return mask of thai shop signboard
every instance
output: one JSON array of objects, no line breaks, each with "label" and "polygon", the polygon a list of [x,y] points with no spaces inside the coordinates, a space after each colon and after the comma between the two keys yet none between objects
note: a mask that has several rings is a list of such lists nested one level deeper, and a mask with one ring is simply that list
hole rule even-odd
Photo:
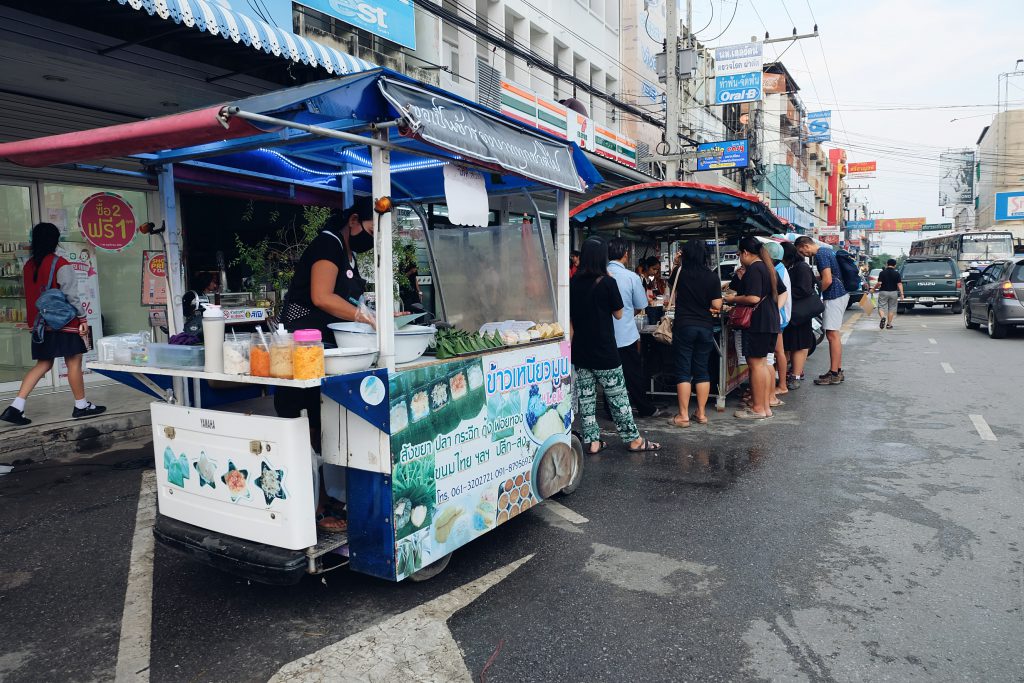
[{"label": "thai shop signboard", "polygon": [[697,151],[697,171],[734,168],[743,168],[748,166],[748,151],[747,140],[732,140],[728,141],[698,144]]},{"label": "thai shop signboard", "polygon": [[935,223],[929,224],[925,223],[927,224],[922,225],[920,229],[922,232],[929,231],[944,231],[953,229],[953,223]]},{"label": "thai shop signboard", "polygon": [[416,138],[458,154],[463,154],[474,160],[497,166],[509,172],[563,189],[576,192],[582,192],[584,187],[573,162],[570,147],[526,130],[519,129],[496,117],[435,93],[382,77],[378,82],[381,92],[398,111],[406,112],[418,126],[414,133]]},{"label": "thai shop signboard", "polygon": [[757,101],[762,100],[763,44],[759,42],[751,42],[715,48],[715,69],[716,103],[721,105]]},{"label": "thai shop signboard", "polygon": [[443,363],[390,375],[390,421],[392,468],[393,519],[396,547],[396,578],[401,579],[498,526],[564,488],[571,481],[575,458],[570,444],[571,406],[571,380],[568,342],[564,342],[498,353],[460,362]]},{"label": "thai shop signboard", "polygon": [[500,112],[526,125],[538,128],[557,137],[575,142],[583,149],[631,168],[637,168],[637,147],[634,141],[607,128],[598,125],[591,119],[560,104],[538,97],[532,92],[506,81],[502,81]]},{"label": "thai shop signboard", "polygon": [[922,217],[918,218],[875,219],[875,230],[885,232],[919,231],[925,223],[926,219]]},{"label": "thai shop signboard", "polygon": [[851,179],[866,179],[875,177],[877,170],[877,161],[870,161],[868,162],[849,162],[847,165],[847,177]]}]

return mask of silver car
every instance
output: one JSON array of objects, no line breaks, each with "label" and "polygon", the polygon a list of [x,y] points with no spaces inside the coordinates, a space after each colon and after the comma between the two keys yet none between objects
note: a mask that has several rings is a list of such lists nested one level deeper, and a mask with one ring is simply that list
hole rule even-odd
[{"label": "silver car", "polygon": [[965,326],[969,329],[978,329],[982,324],[986,325],[990,337],[997,339],[1005,337],[1009,327],[1024,327],[1024,258],[1018,257],[1011,259],[994,262],[983,271],[980,280],[968,293],[964,307]]}]

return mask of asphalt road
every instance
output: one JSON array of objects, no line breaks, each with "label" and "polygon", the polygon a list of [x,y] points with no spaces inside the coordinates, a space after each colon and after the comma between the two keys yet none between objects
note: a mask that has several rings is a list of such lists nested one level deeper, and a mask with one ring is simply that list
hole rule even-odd
[{"label": "asphalt road", "polygon": [[[342,571],[286,588],[249,584],[157,549],[153,564],[152,633],[147,674],[152,681],[222,681],[279,680],[457,680],[516,681],[953,680],[1024,681],[1024,495],[1023,334],[997,341],[963,328],[961,319],[938,310],[899,317],[895,331],[880,331],[871,319],[852,324],[845,364],[848,380],[840,387],[803,386],[769,422],[739,424],[729,413],[711,415],[711,425],[681,430],[647,420],[646,431],[667,446],[659,455],[628,455],[612,436],[613,448],[587,461],[584,481],[576,493],[523,515],[457,552],[447,572],[427,583],[394,585]],[[144,444],[89,461],[50,463],[0,478],[0,681],[110,680],[117,660],[140,477],[150,452]],[[809,374],[824,371],[826,348],[810,359]]]}]

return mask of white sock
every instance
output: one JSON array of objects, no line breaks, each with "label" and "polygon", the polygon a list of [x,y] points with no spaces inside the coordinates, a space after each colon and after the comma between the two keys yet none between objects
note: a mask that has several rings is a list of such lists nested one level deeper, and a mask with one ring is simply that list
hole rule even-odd
[{"label": "white sock", "polygon": [[26,403],[25,398],[17,397],[12,401],[11,405],[14,409],[19,411],[24,412],[25,407]]},{"label": "white sock", "polygon": [[88,407],[90,403],[87,399],[83,398],[75,401],[75,408],[80,409],[84,409]]}]

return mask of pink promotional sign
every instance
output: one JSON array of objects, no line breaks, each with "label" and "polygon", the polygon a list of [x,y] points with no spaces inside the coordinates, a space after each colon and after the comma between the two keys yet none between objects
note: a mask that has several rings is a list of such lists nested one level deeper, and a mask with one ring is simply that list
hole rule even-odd
[{"label": "pink promotional sign", "polygon": [[136,219],[131,205],[121,196],[110,192],[102,192],[91,195],[83,201],[79,211],[79,223],[84,239],[98,249],[109,251],[121,251],[130,245],[137,232]]}]

